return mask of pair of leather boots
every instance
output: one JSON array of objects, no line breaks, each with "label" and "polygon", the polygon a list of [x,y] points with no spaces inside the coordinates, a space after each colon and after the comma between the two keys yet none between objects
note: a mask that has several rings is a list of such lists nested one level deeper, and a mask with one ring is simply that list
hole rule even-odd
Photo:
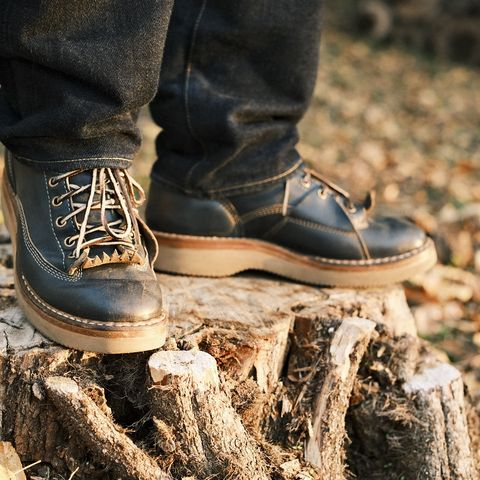
[{"label": "pair of leather boots", "polygon": [[251,269],[265,271],[297,281],[326,286],[365,287],[399,282],[431,267],[437,259],[433,242],[418,228],[406,220],[388,217],[372,217],[373,200],[370,195],[363,204],[352,202],[348,193],[303,165],[283,179],[261,185],[247,193],[212,198],[190,195],[153,180],[146,209],[146,223],[138,216],[138,208],[144,199],[143,191],[126,170],[106,168],[54,173],[32,169],[7,152],[2,192],[2,204],[7,225],[12,237],[15,259],[15,278],[18,301],[30,322],[48,337],[66,346],[82,350],[110,353],[125,353],[155,349],[164,344],[168,331],[168,313],[154,270],[189,275],[220,277]]}]

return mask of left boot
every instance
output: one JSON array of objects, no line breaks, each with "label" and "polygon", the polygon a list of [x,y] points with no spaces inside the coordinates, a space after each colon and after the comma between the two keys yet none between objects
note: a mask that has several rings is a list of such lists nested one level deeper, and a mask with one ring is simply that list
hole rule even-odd
[{"label": "left boot", "polygon": [[49,338],[63,345],[81,350],[105,353],[128,353],[155,349],[162,346],[168,333],[168,318],[161,289],[153,270],[153,262],[157,252],[156,242],[151,232],[138,216],[137,208],[143,199],[143,191],[126,170],[114,168],[79,169],[66,172],[43,171],[26,165],[7,152],[2,188],[2,206],[6,223],[11,235],[14,251],[15,284],[18,303],[33,326]]},{"label": "left boot", "polygon": [[188,275],[220,277],[251,269],[267,271],[298,281],[321,285],[353,287],[378,286],[403,281],[432,267],[436,262],[436,252],[432,240],[419,228],[405,219],[389,217],[372,217],[373,196],[369,194],[363,204],[353,202],[347,192],[310,169],[301,167],[286,179],[246,193],[210,198],[185,193],[153,180],[146,211],[146,218],[159,244],[160,254],[155,263],[157,270]]}]

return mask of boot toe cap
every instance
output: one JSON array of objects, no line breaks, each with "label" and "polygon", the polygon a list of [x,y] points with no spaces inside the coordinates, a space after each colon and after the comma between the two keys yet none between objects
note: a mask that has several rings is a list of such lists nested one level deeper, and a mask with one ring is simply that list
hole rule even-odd
[{"label": "boot toe cap", "polygon": [[423,246],[427,240],[425,232],[413,223],[403,218],[387,217],[379,217],[372,223],[368,229],[361,233],[365,241],[370,254],[374,258],[380,258],[396,256],[411,252]]},{"label": "boot toe cap", "polygon": [[122,278],[111,278],[85,275],[82,279],[73,285],[62,282],[57,283],[54,288],[44,288],[40,285],[32,286],[45,304],[55,311],[63,313],[68,322],[68,316],[73,316],[81,319],[92,320],[111,324],[120,323],[131,323],[133,328],[137,323],[164,317],[164,302],[162,289],[152,274],[147,278],[130,278],[126,276]]}]

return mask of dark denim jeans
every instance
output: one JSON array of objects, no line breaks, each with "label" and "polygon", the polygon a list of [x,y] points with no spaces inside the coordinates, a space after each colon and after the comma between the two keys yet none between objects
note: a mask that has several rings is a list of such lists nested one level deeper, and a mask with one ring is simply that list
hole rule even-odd
[{"label": "dark denim jeans", "polygon": [[320,28],[321,0],[145,0],[139,3],[121,0],[0,0],[0,140],[21,160],[42,169],[67,170],[102,166],[127,167],[140,146],[140,135],[135,125],[139,108],[150,102],[153,118],[163,129],[157,140],[158,159],[153,168],[154,177],[184,189],[208,192],[242,188],[278,178],[295,169],[300,160],[294,146],[298,140],[297,123],[308,106],[316,77]]}]

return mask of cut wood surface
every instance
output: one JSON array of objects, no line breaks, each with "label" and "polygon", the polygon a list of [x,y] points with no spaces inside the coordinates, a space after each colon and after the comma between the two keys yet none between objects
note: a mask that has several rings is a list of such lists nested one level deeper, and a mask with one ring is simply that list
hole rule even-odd
[{"label": "cut wood surface", "polygon": [[171,336],[161,351],[115,356],[73,351],[48,341],[28,324],[16,304],[8,246],[0,248],[0,440],[11,443],[25,465],[40,460],[28,473],[37,478],[68,478],[75,472],[74,479],[242,479],[399,480],[436,479],[462,480],[479,478],[479,420],[457,369],[436,359],[427,345],[416,337],[415,325],[400,286],[370,290],[323,289],[250,274],[221,280],[160,275],[171,315]]},{"label": "cut wood surface", "polygon": [[439,479],[445,478],[446,471],[453,478],[465,480],[478,478],[468,428],[468,423],[464,398],[464,387],[459,371],[447,363],[423,368],[403,386],[413,404],[412,409],[418,412],[418,431],[422,433],[411,440],[415,442],[412,446],[412,455],[418,455],[424,463],[430,467],[426,473],[432,478]]}]

